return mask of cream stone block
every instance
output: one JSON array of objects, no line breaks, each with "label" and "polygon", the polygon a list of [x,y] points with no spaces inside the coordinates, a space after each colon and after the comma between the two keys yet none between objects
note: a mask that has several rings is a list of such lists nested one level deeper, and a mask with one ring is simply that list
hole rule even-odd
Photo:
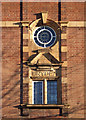
[{"label": "cream stone block", "polygon": [[23,27],[24,26],[29,26],[30,22],[31,21],[21,21]]},{"label": "cream stone block", "polygon": [[59,61],[59,42],[57,42],[51,49],[53,50],[49,53],[53,56]]},{"label": "cream stone block", "polygon": [[63,24],[62,22],[61,26],[63,27],[67,26],[67,24]]},{"label": "cream stone block", "polygon": [[56,23],[60,23],[62,27],[63,26],[67,26],[68,22],[69,21],[55,21]]},{"label": "cream stone block", "polygon": [[32,93],[33,95],[32,90],[32,79],[29,79],[29,86],[28,90],[29,88],[28,97],[29,95],[28,99],[29,101],[28,100],[29,104],[32,104]]},{"label": "cream stone block", "polygon": [[[15,25],[13,21],[6,21],[5,23],[6,27],[14,27]],[[16,25],[16,27],[18,26],[20,25]]]},{"label": "cream stone block", "polygon": [[47,18],[48,14],[47,12],[43,12],[42,15],[43,23],[46,23],[47,22]]},{"label": "cream stone block", "polygon": [[28,52],[28,47],[24,46],[23,48],[23,52]]},{"label": "cream stone block", "polygon": [[25,26],[29,26],[29,24],[25,23],[24,25],[24,23],[21,25]]},{"label": "cream stone block", "polygon": [[86,21],[69,21],[67,27],[85,27],[86,25]]},{"label": "cream stone block", "polygon": [[61,48],[61,52],[67,52],[67,46],[62,46]]},{"label": "cream stone block", "polygon": [[[0,21],[0,27],[19,27],[19,23],[21,22],[22,24],[22,26],[29,26],[29,24],[31,21]],[[86,21],[68,21],[70,22],[64,21],[60,21],[61,27],[65,26],[70,27],[86,27]],[[34,21],[30,26],[30,28],[32,28],[33,29],[37,24],[40,19],[38,19]],[[45,24],[47,20],[47,13],[42,13],[43,21]],[[54,21],[57,23],[58,23],[58,21]]]},{"label": "cream stone block", "polygon": [[0,21],[0,27],[19,27],[20,25],[21,22],[22,24],[22,26],[29,26],[29,21]]},{"label": "cream stone block", "polygon": [[36,26],[39,21],[40,19],[41,21],[41,18],[36,20],[30,25],[30,29],[33,31],[34,30]]},{"label": "cream stone block", "polygon": [[67,34],[61,34],[61,39],[67,39]]},{"label": "cream stone block", "polygon": [[0,27],[20,27],[18,26],[20,25],[15,23],[19,23],[19,21],[0,21]]},{"label": "cream stone block", "polygon": [[29,39],[29,34],[23,34],[23,39]]},{"label": "cream stone block", "polygon": [[86,28],[86,22],[85,20],[84,25]]},{"label": "cream stone block", "polygon": [[67,61],[65,61],[62,63],[62,67],[67,67]]},{"label": "cream stone block", "polygon": [[27,78],[23,78],[23,83],[28,83],[29,81],[28,76]]},{"label": "cream stone block", "polygon": [[31,62],[32,64],[36,64],[39,59],[42,55],[42,53],[39,53]]},{"label": "cream stone block", "polygon": [[62,83],[67,83],[67,77],[62,77],[61,81],[62,79]]},{"label": "cream stone block", "polygon": [[6,22],[4,21],[0,21],[0,27],[2,27],[6,26]]}]

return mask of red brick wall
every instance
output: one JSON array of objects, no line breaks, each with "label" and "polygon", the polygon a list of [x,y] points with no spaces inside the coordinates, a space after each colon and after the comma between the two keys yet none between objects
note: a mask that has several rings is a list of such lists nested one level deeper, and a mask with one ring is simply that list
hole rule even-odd
[{"label": "red brick wall", "polygon": [[[76,117],[84,117],[84,113],[83,109],[84,105],[84,36],[84,28],[67,28],[67,40],[63,39],[61,43],[63,47],[67,45],[67,53],[62,53],[62,60],[63,62],[66,58],[68,63],[68,64],[67,68],[63,68],[62,76],[67,76],[68,80],[67,86],[68,94],[67,92],[68,98],[68,103],[70,106],[69,113],[69,117],[75,118]],[[2,67],[2,87],[3,91],[2,95],[3,99],[2,106],[3,108],[2,113],[3,117],[19,117],[19,111],[18,109],[13,107],[15,105],[19,104],[20,100],[20,82],[19,84],[20,76],[20,66],[18,65],[20,62],[20,28],[3,28],[2,31],[2,58],[3,62]],[[44,3],[33,2],[35,3],[29,2],[31,3],[23,3],[23,21],[31,21],[35,19],[37,17],[33,14],[37,13],[44,12],[48,11],[48,19],[51,19],[55,21],[58,21],[58,3],[50,3],[52,2]],[[77,3],[72,2],[68,3],[66,2],[62,2],[61,7],[61,20],[64,21],[83,21],[84,19],[84,3]],[[7,2],[2,4],[2,20],[5,21],[19,21],[20,19],[20,3],[13,2],[7,3]],[[57,113],[57,110],[52,112],[52,110],[38,110],[36,114],[36,110],[31,110],[31,117],[38,116],[42,116],[53,115]],[[25,92],[27,95],[27,90],[25,87],[28,86],[24,84],[24,94]],[[62,33],[66,33],[65,30],[66,32],[65,26],[62,32]],[[26,94],[24,97],[24,102],[27,102],[26,98]],[[25,54],[24,58],[27,56]],[[66,99],[64,95],[64,100]],[[66,86],[65,84],[62,86]],[[27,34],[27,31],[23,31],[26,32]],[[66,88],[62,89],[65,90]],[[34,116],[33,115],[34,112]]]},{"label": "red brick wall", "polygon": [[17,105],[18,103],[19,105],[20,99],[20,71],[19,67],[21,66],[17,65],[20,63],[20,40],[19,42],[20,38],[20,28],[2,28],[2,91],[3,89],[2,96],[3,99],[2,104],[2,116],[5,117],[9,117],[7,116],[13,117],[11,116],[15,117],[20,114],[19,113],[18,109],[14,108],[13,106]]},{"label": "red brick wall", "polygon": [[[85,56],[84,61],[84,87],[85,85],[86,86],[86,79],[85,81],[86,77],[86,47],[84,49],[85,53],[84,51],[84,58]],[[86,92],[84,94],[85,99],[84,97],[84,102],[85,100],[84,104],[85,112],[84,113],[85,115],[84,116],[86,119]],[[84,46],[86,46],[86,27],[85,26],[84,35],[84,40],[85,38]],[[85,3],[84,10],[84,14],[86,14],[86,8],[85,10],[86,6],[86,1]],[[86,15],[84,20],[86,21]],[[86,90],[86,87],[84,89],[85,92]]]},{"label": "red brick wall", "polygon": [[[67,81],[68,79],[67,88],[68,103],[70,106],[69,113],[69,117],[73,118],[77,118],[84,117],[84,28],[82,28],[78,27],[78,28],[73,27],[71,28],[67,28],[67,64],[68,62],[67,71]],[[61,20],[64,21],[84,21],[84,2],[62,2],[61,7],[62,11],[61,12]],[[61,43],[64,44],[64,42]],[[63,56],[63,54],[61,55]],[[63,59],[63,57],[61,58]]]},{"label": "red brick wall", "polygon": [[58,21],[58,3],[54,2],[39,2],[41,3],[37,2],[27,2],[29,3],[25,2],[23,4],[23,20],[24,20],[28,21],[27,20],[31,21],[35,20],[36,16],[34,14],[42,12],[48,12],[48,19],[51,19],[55,21]]},{"label": "red brick wall", "polygon": [[[15,108],[12,106],[19,105],[20,101],[20,66],[18,65],[20,62],[20,28],[6,28],[6,27],[2,29],[2,40],[3,48],[2,53],[3,51],[2,58],[3,62],[2,67],[3,67],[2,72],[2,87],[3,91],[2,95],[3,99],[2,104],[2,116],[6,118],[11,117],[9,118],[14,118],[19,117],[20,111],[16,108]],[[58,8],[56,3],[38,3],[38,2],[33,3],[29,2],[31,3],[23,3],[23,20],[30,21],[34,20],[36,17],[34,14],[36,13],[48,11],[48,17],[49,19],[58,20],[58,15],[57,8]],[[20,21],[20,3],[12,2],[5,2],[3,3],[2,4],[2,20],[5,21]],[[38,110],[35,111],[36,116],[34,115],[36,117],[38,114],[38,116],[43,115],[51,115],[51,112],[53,110],[46,110],[46,112],[43,112],[43,110]],[[23,102],[26,103],[27,103],[28,99],[27,100],[28,92],[27,94],[28,89],[25,87],[29,86],[25,84],[22,86],[24,87],[23,98]],[[27,31],[24,27],[24,33],[27,33]],[[55,110],[52,114],[55,114],[57,113],[57,109],[55,113]],[[33,116],[33,112],[31,112],[31,116]],[[24,54],[24,59],[27,55]],[[25,77],[28,75],[24,74],[24,78]],[[27,45],[26,43],[23,45]],[[51,9],[54,8],[53,10]],[[37,111],[37,113],[36,112]]]},{"label": "red brick wall", "polygon": [[84,19],[84,2],[62,2],[61,5],[61,21],[83,21]]},{"label": "red brick wall", "polygon": [[70,108],[69,113],[70,113],[70,117],[84,117],[84,28],[68,28],[67,37],[67,47],[68,51],[67,55],[68,67],[67,71],[68,83],[68,103],[70,104]]},{"label": "red brick wall", "polygon": [[2,5],[2,20],[5,21],[20,21],[20,3],[18,2],[3,2]]}]

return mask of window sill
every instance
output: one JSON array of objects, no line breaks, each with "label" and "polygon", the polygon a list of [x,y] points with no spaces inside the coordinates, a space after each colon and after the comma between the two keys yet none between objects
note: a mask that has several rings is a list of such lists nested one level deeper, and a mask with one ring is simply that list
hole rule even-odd
[{"label": "window sill", "polygon": [[57,109],[62,108],[65,106],[63,105],[50,104],[40,104],[42,105],[38,104],[22,104],[18,106],[20,106],[20,107],[24,108],[28,108],[31,109],[29,108],[34,109],[40,109],[38,108],[45,109],[56,109],[59,108]]}]

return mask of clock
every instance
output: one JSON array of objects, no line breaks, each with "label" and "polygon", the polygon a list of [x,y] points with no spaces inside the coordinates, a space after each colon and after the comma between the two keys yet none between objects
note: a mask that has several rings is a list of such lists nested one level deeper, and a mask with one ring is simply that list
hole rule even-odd
[{"label": "clock", "polygon": [[37,45],[44,48],[53,46],[56,41],[56,32],[54,31],[55,30],[48,26],[42,26],[38,27],[34,32],[33,35],[33,39],[36,44]]}]

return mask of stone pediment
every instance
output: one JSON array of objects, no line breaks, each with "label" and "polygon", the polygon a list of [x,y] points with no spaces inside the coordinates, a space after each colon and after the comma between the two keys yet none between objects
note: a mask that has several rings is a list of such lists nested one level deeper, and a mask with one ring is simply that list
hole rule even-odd
[{"label": "stone pediment", "polygon": [[59,64],[60,63],[51,53],[47,52],[39,52],[41,53],[31,55],[28,60],[29,63],[34,64]]}]

